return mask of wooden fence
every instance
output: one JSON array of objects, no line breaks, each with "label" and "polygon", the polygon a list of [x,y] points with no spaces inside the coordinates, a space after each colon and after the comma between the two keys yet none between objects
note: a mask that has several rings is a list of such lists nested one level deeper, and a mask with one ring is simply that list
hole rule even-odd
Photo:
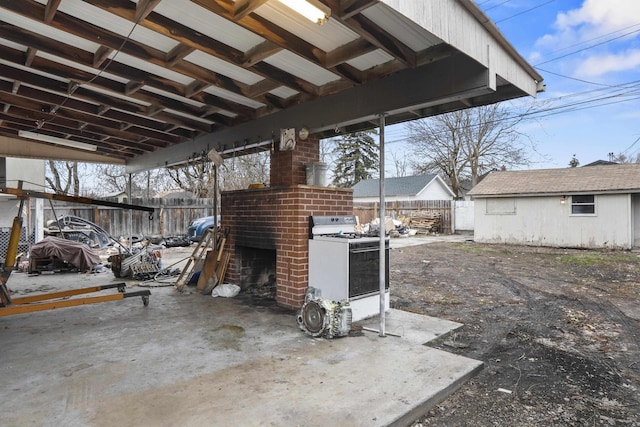
[{"label": "wooden fence", "polygon": [[114,237],[142,234],[146,236],[156,235],[169,236],[182,235],[186,233],[189,222],[195,218],[213,215],[213,199],[176,198],[168,199],[146,198],[136,198],[125,202],[133,205],[153,207],[155,211],[152,215],[148,212],[101,206],[85,205],[57,201],[53,202],[53,210],[47,201],[44,205],[44,221],[52,220],[63,215],[73,215],[95,223]]},{"label": "wooden fence", "polygon": [[[57,201],[53,202],[54,213],[49,203],[45,202],[44,207],[44,215],[45,221],[64,215],[74,215],[95,223],[115,237],[141,234],[147,236],[155,235],[170,236],[182,235],[186,233],[189,222],[195,218],[213,215],[213,199],[196,199],[176,198],[172,199],[136,198],[127,203],[141,206],[154,207],[153,216],[147,212],[100,206],[83,205]],[[412,214],[434,213],[440,216],[441,224],[440,233],[451,233],[452,227],[452,201],[446,200],[431,200],[429,201],[402,201],[386,202],[385,210],[387,216],[400,220]],[[368,223],[379,215],[379,202],[370,203],[354,203],[354,214],[358,216],[361,223]],[[36,218],[32,211],[31,218]]]},{"label": "wooden fence", "polygon": [[[395,219],[400,220],[413,214],[417,214],[432,213],[440,216],[441,226],[439,232],[444,233],[452,233],[452,206],[453,202],[449,200],[415,200],[413,201],[394,201],[385,203],[385,215]],[[354,202],[354,214],[358,216],[361,223],[367,223],[379,216],[379,202],[357,203]]]}]

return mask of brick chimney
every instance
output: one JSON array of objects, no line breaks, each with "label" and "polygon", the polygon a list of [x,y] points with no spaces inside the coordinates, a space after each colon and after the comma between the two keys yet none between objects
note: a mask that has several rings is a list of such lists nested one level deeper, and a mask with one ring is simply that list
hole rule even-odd
[{"label": "brick chimney", "polygon": [[[223,192],[221,202],[221,224],[231,229],[225,246],[232,254],[225,281],[246,287],[256,285],[247,282],[247,277],[259,275],[243,273],[252,263],[264,268],[264,263],[275,259],[274,271],[276,286],[275,298],[278,305],[293,309],[301,307],[308,284],[308,249],[309,215],[353,215],[352,190],[306,185],[306,164],[319,162],[319,140],[310,137],[306,140],[297,140],[294,150],[281,152],[277,147],[271,154],[270,182],[269,187]],[[266,254],[275,252],[275,256],[265,255],[265,262],[254,261],[261,252]],[[253,262],[245,259],[249,252]]]}]

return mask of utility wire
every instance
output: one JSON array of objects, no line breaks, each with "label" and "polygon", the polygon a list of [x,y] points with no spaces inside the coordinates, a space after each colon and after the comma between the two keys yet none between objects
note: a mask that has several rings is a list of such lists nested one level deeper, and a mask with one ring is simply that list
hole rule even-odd
[{"label": "utility wire", "polygon": [[[133,32],[140,22],[144,15],[141,15],[134,23],[133,27],[131,29],[116,51],[92,78],[81,84],[90,84],[103,74],[115,59],[130,39]],[[76,84],[71,86],[66,96],[61,103],[53,107],[53,113],[51,113],[52,117],[47,120],[43,119],[36,121],[36,128],[32,129],[33,130],[41,129],[45,124],[53,122],[55,120],[58,109],[64,106],[71,97],[80,84]]]},{"label": "utility wire", "polygon": [[[606,94],[599,96],[595,96],[589,99],[541,109],[520,114],[510,115],[500,119],[493,120],[492,123],[496,123],[504,121],[514,120],[518,120],[522,118],[537,118],[548,117],[556,115],[609,105],[616,103],[632,101],[640,99],[640,88],[635,92]],[[384,144],[393,144],[405,142],[409,142],[412,137],[408,137],[387,141]],[[476,124],[463,128],[458,130],[480,126],[482,124]],[[566,97],[559,97],[548,101],[557,101],[567,98]],[[625,89],[629,86],[620,86],[619,89]],[[568,97],[576,96],[578,94],[573,94]],[[587,94],[595,91],[586,91]],[[626,97],[629,99],[617,99]]]},{"label": "utility wire", "polygon": [[485,9],[484,10],[485,13],[497,7],[504,5],[504,4],[509,2],[512,0],[504,0],[503,2],[492,6]]},{"label": "utility wire", "polygon": [[550,74],[568,79],[573,80],[580,82],[599,86],[608,87],[617,87],[614,85],[610,85],[602,83],[595,82],[572,77],[558,73],[553,72],[549,70],[543,69],[539,67],[534,67],[535,69],[544,73]]},{"label": "utility wire", "polygon": [[524,14],[532,11],[539,8],[556,1],[557,0],[550,0],[546,2],[538,5],[526,10],[508,17],[502,19],[494,22],[497,24],[513,18]]},{"label": "utility wire", "polygon": [[586,47],[551,59],[535,64],[534,67],[565,58],[572,55],[597,47],[628,36],[636,33],[640,32],[640,29],[636,29],[638,30],[631,31],[623,34],[617,37],[612,38],[596,44],[592,45]]},{"label": "utility wire", "polygon": [[622,31],[624,31],[640,26],[640,22],[636,24],[632,25],[604,34],[573,44],[547,53],[541,58],[547,57],[555,53],[563,51],[582,45],[613,35]]}]

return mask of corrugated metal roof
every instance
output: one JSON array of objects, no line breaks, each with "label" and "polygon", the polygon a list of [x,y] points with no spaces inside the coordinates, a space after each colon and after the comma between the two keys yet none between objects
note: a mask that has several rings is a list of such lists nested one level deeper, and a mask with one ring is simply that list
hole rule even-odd
[{"label": "corrugated metal roof", "polygon": [[[385,179],[385,196],[414,196],[419,193],[436,178],[437,174],[420,175],[405,177],[394,177]],[[379,196],[379,191],[380,179],[369,179],[358,182],[353,188],[353,198],[372,197]]]},{"label": "corrugated metal roof", "polygon": [[[400,14],[394,10],[380,4],[369,8],[363,11],[363,15],[370,19],[382,28],[391,33],[409,47],[416,51],[420,51],[436,45],[442,43],[441,39],[426,31],[419,25],[412,21],[408,21]],[[418,8],[421,3],[427,10],[429,7],[428,2],[416,2]],[[431,11],[424,11],[428,15]]]},{"label": "corrugated metal roof", "polygon": [[640,164],[625,164],[623,165],[609,165],[556,169],[549,169],[518,171],[496,171],[489,174],[468,193],[470,196],[477,197],[554,194],[590,193],[609,192],[640,192]]}]

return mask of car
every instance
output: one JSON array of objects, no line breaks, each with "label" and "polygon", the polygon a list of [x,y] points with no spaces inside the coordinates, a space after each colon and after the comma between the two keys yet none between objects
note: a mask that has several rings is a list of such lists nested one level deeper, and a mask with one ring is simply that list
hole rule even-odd
[{"label": "car", "polygon": [[[214,225],[214,216],[207,216],[194,219],[190,222],[188,227],[187,232],[188,237],[191,242],[196,242],[200,241],[204,233],[208,229],[213,229]],[[220,214],[217,217],[217,223],[219,227],[220,221]]]}]

